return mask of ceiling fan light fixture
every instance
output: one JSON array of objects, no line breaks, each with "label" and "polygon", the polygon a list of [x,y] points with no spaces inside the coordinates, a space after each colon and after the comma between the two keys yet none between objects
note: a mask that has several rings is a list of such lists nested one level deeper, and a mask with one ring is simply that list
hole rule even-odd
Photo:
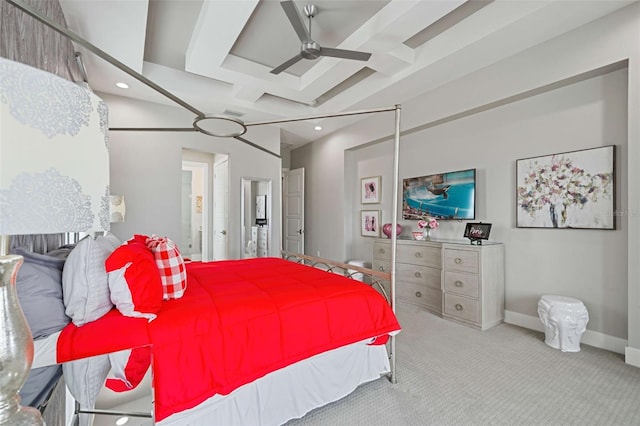
[{"label": "ceiling fan light fixture", "polygon": [[280,1],[280,3],[289,21],[296,33],[301,43],[301,49],[300,53],[271,70],[270,74],[278,74],[303,59],[314,60],[321,57],[330,57],[363,61],[367,61],[372,53],[334,48],[325,48],[311,38],[311,30],[312,18],[318,14],[318,8],[312,4],[308,4],[304,6],[303,10],[309,21],[307,28],[298,9],[292,0]]},{"label": "ceiling fan light fixture", "polygon": [[199,131],[208,135],[216,137],[237,137],[243,135],[248,130],[244,122],[238,119],[219,115],[196,117],[193,123],[194,128]]}]

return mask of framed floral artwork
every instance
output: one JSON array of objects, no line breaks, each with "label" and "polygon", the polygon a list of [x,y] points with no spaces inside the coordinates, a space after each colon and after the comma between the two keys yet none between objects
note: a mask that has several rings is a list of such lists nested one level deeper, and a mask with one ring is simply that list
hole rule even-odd
[{"label": "framed floral artwork", "polygon": [[614,230],[616,225],[615,202],[615,145],[516,160],[516,217],[517,227],[525,228],[607,229]]},{"label": "framed floral artwork", "polygon": [[369,237],[380,237],[380,230],[382,226],[380,223],[380,210],[361,210],[361,235]]},{"label": "framed floral artwork", "polygon": [[361,179],[361,204],[376,204],[381,202],[381,176],[377,176],[373,177],[367,177]]}]

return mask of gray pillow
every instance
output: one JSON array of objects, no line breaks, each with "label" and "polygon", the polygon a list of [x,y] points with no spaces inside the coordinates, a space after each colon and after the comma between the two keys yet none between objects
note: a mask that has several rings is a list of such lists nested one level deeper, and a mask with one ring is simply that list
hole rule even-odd
[{"label": "gray pillow", "polygon": [[110,296],[107,273],[105,269],[105,261],[114,250],[120,245],[120,241],[111,233],[94,237],[88,236],[79,241],[70,254],[64,266],[62,277],[65,311],[72,321],[78,327],[102,317],[113,308]]},{"label": "gray pillow", "polygon": [[34,339],[43,338],[61,330],[69,323],[70,318],[65,315],[65,307],[63,302],[62,285],[62,272],[65,259],[32,252],[23,248],[15,248],[13,252],[24,257],[24,262],[18,271],[16,282],[16,287],[19,301],[32,333]]}]

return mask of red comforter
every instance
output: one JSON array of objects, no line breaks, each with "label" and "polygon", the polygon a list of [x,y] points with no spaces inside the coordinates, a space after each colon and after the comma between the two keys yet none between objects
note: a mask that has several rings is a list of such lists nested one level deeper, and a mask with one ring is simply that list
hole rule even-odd
[{"label": "red comforter", "polygon": [[375,336],[383,336],[401,329],[396,318],[383,297],[368,285],[333,274],[277,258],[209,262],[187,263],[188,286],[183,298],[163,302],[162,309],[154,321],[123,317],[115,310],[95,322],[79,327],[70,324],[63,330],[58,341],[58,362],[117,351],[139,345],[152,344],[156,421],[161,420],[172,414],[195,406],[216,394],[225,394],[268,373],[320,353]]}]

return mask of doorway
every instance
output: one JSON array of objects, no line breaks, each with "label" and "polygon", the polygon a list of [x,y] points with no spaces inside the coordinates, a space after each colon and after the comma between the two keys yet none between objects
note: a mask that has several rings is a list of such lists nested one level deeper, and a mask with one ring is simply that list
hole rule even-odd
[{"label": "doorway", "polygon": [[210,153],[186,149],[182,149],[181,240],[180,249],[183,257],[193,260],[211,261],[227,258],[226,230],[228,229],[228,197],[229,193],[228,184],[228,155]]},{"label": "doorway", "polygon": [[272,246],[271,240],[272,200],[272,181],[268,179],[242,177],[241,182],[241,206],[240,210],[241,230],[241,258],[265,257],[269,256]]}]

